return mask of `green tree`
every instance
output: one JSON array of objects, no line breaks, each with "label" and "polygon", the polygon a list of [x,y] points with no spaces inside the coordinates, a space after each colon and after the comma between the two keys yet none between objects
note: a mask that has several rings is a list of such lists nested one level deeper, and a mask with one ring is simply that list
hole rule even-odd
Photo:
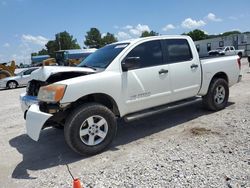
[{"label": "green tree", "polygon": [[55,39],[56,45],[59,50],[76,49],[80,49],[80,47],[78,43],[77,45],[77,40],[73,38],[74,37],[67,32],[65,31],[63,32],[58,33],[55,35]]},{"label": "green tree", "polygon": [[46,45],[45,45],[47,49],[48,53],[51,57],[55,57],[55,51],[58,51],[59,49],[58,45],[57,45],[55,40],[52,40],[48,41]]},{"label": "green tree", "polygon": [[38,55],[48,55],[48,51],[47,50],[43,48],[43,49],[38,52]]},{"label": "green tree", "polygon": [[37,56],[39,54],[35,52],[34,52],[30,54],[32,55],[30,56]]},{"label": "green tree", "polygon": [[156,32],[152,30],[153,31],[147,32],[149,31],[143,31],[140,37],[146,37],[153,36],[157,36],[160,34]]},{"label": "green tree", "polygon": [[47,42],[46,47],[46,49],[41,49],[43,50],[39,51],[39,55],[45,55],[49,54],[51,57],[55,57],[55,52],[59,50],[77,49],[81,49],[80,48],[79,44],[78,44],[76,39],[72,38],[74,37],[67,32],[65,31],[63,32],[57,33],[55,36],[55,40],[51,40]]},{"label": "green tree", "polygon": [[102,40],[102,46],[106,46],[104,45],[110,44],[116,42],[117,42],[117,38],[114,36],[115,35],[108,32],[101,40]]},{"label": "green tree", "polygon": [[88,31],[85,37],[85,39],[84,43],[87,47],[92,48],[98,48],[102,47],[102,39],[100,31],[96,28],[91,28],[90,31]]},{"label": "green tree", "polygon": [[234,34],[241,34],[241,32],[239,31],[228,31],[230,32],[225,32],[221,35],[224,36],[226,36]]},{"label": "green tree", "polygon": [[187,34],[185,33],[182,35],[187,35],[191,37],[194,41],[203,40],[208,38],[208,36],[209,35],[205,34],[205,32],[198,29],[194,29],[196,30],[191,31],[188,33]]}]

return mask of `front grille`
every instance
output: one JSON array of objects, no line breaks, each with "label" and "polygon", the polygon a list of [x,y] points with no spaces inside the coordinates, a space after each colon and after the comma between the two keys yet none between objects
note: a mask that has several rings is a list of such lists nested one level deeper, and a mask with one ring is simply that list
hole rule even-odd
[{"label": "front grille", "polygon": [[26,89],[27,95],[32,96],[37,96],[40,88],[41,86],[45,86],[46,84],[46,82],[39,81],[35,80],[33,80],[29,82]]}]

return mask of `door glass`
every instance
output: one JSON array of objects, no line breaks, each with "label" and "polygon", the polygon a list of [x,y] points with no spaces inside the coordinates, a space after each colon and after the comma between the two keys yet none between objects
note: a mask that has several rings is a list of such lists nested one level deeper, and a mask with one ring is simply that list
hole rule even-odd
[{"label": "door glass", "polygon": [[171,63],[187,61],[191,60],[193,58],[190,47],[187,40],[185,39],[167,39],[166,41],[165,39],[166,45],[166,51],[167,59],[167,63]]},{"label": "door glass", "polygon": [[163,64],[163,57],[162,53],[161,44],[160,40],[155,40],[153,41],[149,41],[141,44],[137,46],[129,52],[129,53],[125,58],[125,59],[129,57],[139,57],[139,68],[154,66]]}]

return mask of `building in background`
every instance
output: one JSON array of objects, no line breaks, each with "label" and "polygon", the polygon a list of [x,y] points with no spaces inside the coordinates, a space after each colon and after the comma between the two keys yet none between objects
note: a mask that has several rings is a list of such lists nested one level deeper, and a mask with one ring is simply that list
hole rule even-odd
[{"label": "building in background", "polygon": [[208,56],[208,52],[211,50],[214,50],[220,47],[229,46],[234,46],[236,50],[241,49],[245,50],[243,56],[250,56],[250,33],[243,34],[243,33],[241,34],[234,34],[226,36],[224,36],[208,39],[197,41],[195,42],[196,46],[198,52],[201,57]]}]

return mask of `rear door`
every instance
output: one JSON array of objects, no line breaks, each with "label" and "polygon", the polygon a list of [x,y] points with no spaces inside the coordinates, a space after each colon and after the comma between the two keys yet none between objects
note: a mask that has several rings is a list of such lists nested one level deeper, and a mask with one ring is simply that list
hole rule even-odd
[{"label": "rear door", "polygon": [[166,56],[166,60],[169,65],[169,72],[171,87],[172,94],[171,95],[171,101],[176,101],[187,98],[191,97],[196,96],[200,88],[201,82],[201,69],[198,54],[193,54],[190,47],[189,42],[185,39],[166,39],[164,45],[165,43],[165,48],[164,48]]},{"label": "rear door", "polygon": [[129,113],[137,111],[159,105],[170,102],[171,89],[170,88],[170,79],[168,73],[169,65],[164,63],[164,56],[162,50],[162,40],[152,40],[137,45],[128,53],[124,59],[129,58],[139,58],[139,66],[137,67],[122,73],[122,81],[123,93],[125,100],[126,106]]}]

